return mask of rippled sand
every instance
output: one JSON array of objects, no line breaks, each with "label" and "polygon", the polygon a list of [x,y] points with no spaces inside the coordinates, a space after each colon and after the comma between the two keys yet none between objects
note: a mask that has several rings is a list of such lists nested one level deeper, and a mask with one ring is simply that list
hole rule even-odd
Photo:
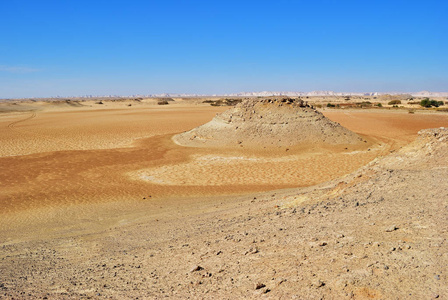
[{"label": "rippled sand", "polygon": [[68,109],[0,114],[1,168],[0,172],[2,215],[37,208],[90,203],[118,202],[122,203],[167,197],[198,196],[245,193],[291,187],[312,185],[342,176],[351,172],[375,158],[401,146],[414,138],[419,129],[447,125],[447,115],[364,112],[360,111],[330,111],[325,113],[329,118],[366,137],[369,142],[358,148],[340,146],[333,148],[314,146],[298,148],[280,148],[267,151],[256,151],[244,149],[200,149],[181,147],[170,141],[173,134],[191,129],[212,119],[215,114],[227,108],[181,104],[162,107],[156,106],[125,107],[121,105],[104,108],[90,107],[78,107]]}]

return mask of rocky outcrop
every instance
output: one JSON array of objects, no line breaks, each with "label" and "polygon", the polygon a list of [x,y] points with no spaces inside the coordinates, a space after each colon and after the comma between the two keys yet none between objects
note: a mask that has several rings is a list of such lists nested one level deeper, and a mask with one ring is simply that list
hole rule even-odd
[{"label": "rocky outcrop", "polygon": [[446,164],[448,160],[448,128],[440,127],[441,128],[426,129],[419,131],[419,135],[415,141],[404,147],[396,153],[388,156],[381,160],[381,163],[386,165],[389,167],[415,169],[433,167],[439,167]]},{"label": "rocky outcrop", "polygon": [[185,146],[199,147],[203,146],[212,147],[218,147],[239,145],[250,146],[292,146],[306,143],[341,144],[355,144],[362,141],[361,137],[340,125],[328,119],[321,113],[300,99],[282,98],[274,98],[270,99],[250,99],[244,101],[233,108],[218,115],[210,122],[187,132],[176,135],[172,138],[176,143]]}]

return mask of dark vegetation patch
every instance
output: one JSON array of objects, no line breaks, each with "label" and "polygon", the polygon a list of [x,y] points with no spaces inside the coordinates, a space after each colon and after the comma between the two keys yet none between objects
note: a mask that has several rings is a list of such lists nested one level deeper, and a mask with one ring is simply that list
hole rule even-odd
[{"label": "dark vegetation patch", "polygon": [[443,101],[438,101],[427,98],[426,98],[420,101],[420,105],[423,107],[429,108],[432,107],[437,107],[445,105]]},{"label": "dark vegetation patch", "polygon": [[226,98],[225,99],[213,100],[206,100],[202,102],[205,103],[210,103],[211,106],[234,106],[239,103],[242,102],[242,99],[238,99]]}]

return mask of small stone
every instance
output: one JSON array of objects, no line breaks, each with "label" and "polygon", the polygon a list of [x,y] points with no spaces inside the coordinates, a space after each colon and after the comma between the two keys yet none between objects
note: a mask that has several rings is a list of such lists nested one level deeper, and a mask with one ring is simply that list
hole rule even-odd
[{"label": "small stone", "polygon": [[266,285],[262,283],[257,283],[255,287],[256,290],[258,290],[262,288],[266,287]]},{"label": "small stone", "polygon": [[255,254],[259,252],[258,248],[256,247],[252,247],[254,248],[251,248],[244,253],[244,255],[251,254]]},{"label": "small stone", "polygon": [[436,280],[440,280],[440,275],[434,275],[434,279]]},{"label": "small stone", "polygon": [[282,283],[287,281],[287,279],[279,278],[277,281],[277,285],[281,285]]},{"label": "small stone", "polygon": [[392,232],[398,229],[400,229],[395,225],[393,225],[387,228],[386,229],[385,231],[388,232]]},{"label": "small stone", "polygon": [[322,281],[320,280],[317,280],[313,281],[312,285],[316,287],[317,288],[319,288],[325,285],[326,284]]},{"label": "small stone", "polygon": [[198,265],[199,266],[194,267],[190,272],[194,272],[199,271],[204,269],[204,268]]}]

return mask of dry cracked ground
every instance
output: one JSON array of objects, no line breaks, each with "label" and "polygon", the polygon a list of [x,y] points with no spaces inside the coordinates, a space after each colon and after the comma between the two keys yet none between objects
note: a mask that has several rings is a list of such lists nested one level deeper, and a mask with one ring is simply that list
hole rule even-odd
[{"label": "dry cracked ground", "polygon": [[164,298],[195,299],[228,299],[251,298],[287,299],[448,299],[448,293],[448,129],[423,130],[416,141],[389,156],[376,160],[352,174],[335,181],[307,188],[276,191],[248,196],[210,198],[207,203],[193,202],[187,210],[179,208],[160,216],[148,213],[95,232],[2,244],[0,261],[0,298],[11,299],[159,299]]}]

